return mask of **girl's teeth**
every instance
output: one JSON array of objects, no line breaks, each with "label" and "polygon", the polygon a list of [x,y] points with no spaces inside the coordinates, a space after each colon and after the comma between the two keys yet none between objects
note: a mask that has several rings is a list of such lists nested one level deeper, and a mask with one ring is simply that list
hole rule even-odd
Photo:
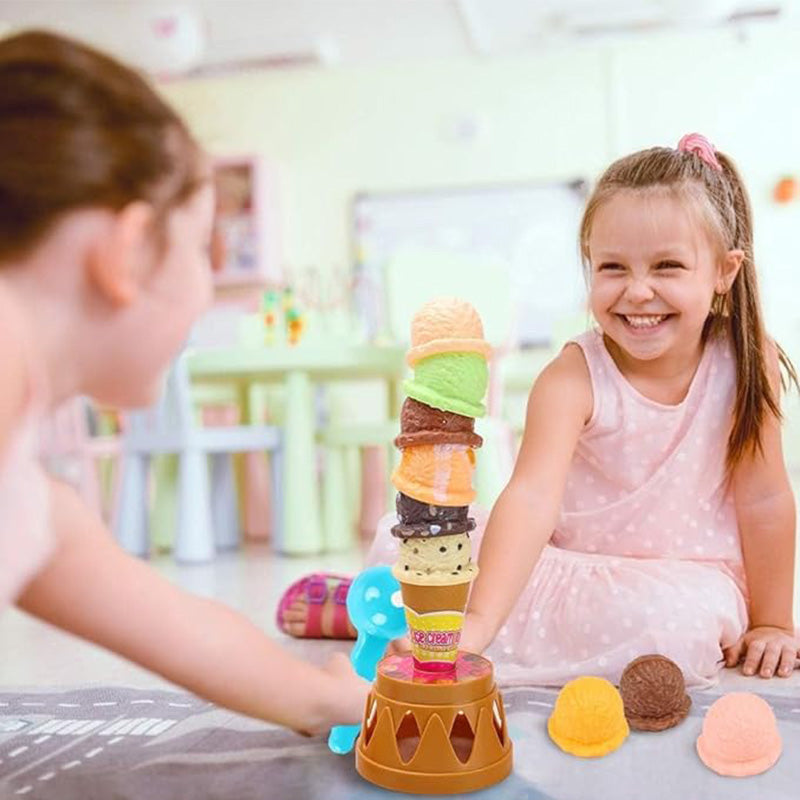
[{"label": "girl's teeth", "polygon": [[657,325],[666,318],[666,315],[660,315],[656,316],[625,316],[626,322],[633,327],[642,328],[649,327],[653,327]]}]

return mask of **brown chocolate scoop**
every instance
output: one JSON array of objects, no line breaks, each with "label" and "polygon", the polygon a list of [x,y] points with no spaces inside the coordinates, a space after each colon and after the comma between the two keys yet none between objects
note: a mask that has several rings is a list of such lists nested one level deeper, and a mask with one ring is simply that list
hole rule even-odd
[{"label": "brown chocolate scoop", "polygon": [[458,522],[465,523],[468,516],[469,506],[440,506],[422,502],[399,491],[396,497],[396,509],[400,522],[405,524],[424,523]]},{"label": "brown chocolate scoop", "polygon": [[462,444],[474,448],[480,447],[483,442],[482,438],[474,432],[474,422],[472,418],[433,408],[409,397],[404,402],[401,412],[401,433],[395,440],[396,447],[401,448],[425,444]]},{"label": "brown chocolate scoop", "polygon": [[393,535],[399,538],[444,535],[469,532],[474,529],[475,525],[474,519],[468,517],[469,506],[448,507],[429,504],[419,501],[402,493],[397,494],[396,507],[399,523],[392,528]]},{"label": "brown chocolate scoop", "polygon": [[626,666],[621,676],[619,689],[623,700],[626,718],[633,729],[645,731],[661,731],[676,725],[686,717],[691,703],[690,697],[686,694],[684,677],[679,667],[671,660],[661,655],[649,654],[635,659]]}]

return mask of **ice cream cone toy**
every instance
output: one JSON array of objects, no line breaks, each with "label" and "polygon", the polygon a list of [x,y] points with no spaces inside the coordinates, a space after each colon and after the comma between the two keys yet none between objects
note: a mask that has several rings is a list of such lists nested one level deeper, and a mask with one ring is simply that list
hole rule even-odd
[{"label": "ice cream cone toy", "polygon": [[661,655],[649,654],[635,659],[626,666],[620,679],[619,689],[623,700],[626,717],[631,728],[642,731],[661,731],[679,724],[686,718],[692,702],[685,689],[685,680],[679,667],[671,660]]},{"label": "ice cream cone toy", "polygon": [[511,752],[502,703],[494,681],[491,663],[486,658],[458,651],[470,585],[478,570],[472,562],[469,534],[475,525],[468,508],[475,494],[471,484],[475,458],[473,450],[483,442],[473,431],[473,417],[484,412],[481,402],[486,386],[488,345],[484,342],[480,319],[473,308],[462,301],[446,300],[426,305],[414,318],[409,362],[417,370],[401,415],[401,431],[395,443],[402,451],[401,462],[391,478],[397,490],[397,522],[391,533],[399,539],[399,556],[391,571],[400,584],[412,653],[388,656],[380,663],[356,750],[356,769],[362,777],[382,787],[402,792],[448,794],[478,790],[504,779],[511,772]]},{"label": "ice cream cone toy", "polygon": [[[358,633],[357,641],[351,653],[351,662],[357,674],[369,681],[375,680],[377,666],[390,641],[402,637],[406,632],[406,625],[399,585],[388,566],[376,566],[363,571],[353,580],[347,595],[346,605],[349,617]],[[341,754],[351,751],[359,730],[359,725],[343,725],[332,728],[328,741],[329,747],[333,752]]]},{"label": "ice cream cone toy", "polygon": [[614,751],[622,744],[629,734],[629,727],[625,717],[622,698],[616,688],[606,679],[585,675],[567,683],[558,695],[553,712],[548,721],[548,733],[555,744],[566,753],[585,758],[591,758],[604,756]]},{"label": "ice cream cone toy", "polygon": [[278,321],[278,314],[280,307],[280,298],[278,292],[274,290],[268,290],[263,293],[261,301],[261,310],[264,327],[264,343],[269,346],[275,344]]},{"label": "ice cream cone toy", "polygon": [[757,775],[771,768],[779,760],[782,750],[782,742],[773,711],[767,702],[757,695],[749,693],[730,693],[716,700],[706,713],[701,733],[696,742],[697,752],[702,762],[710,769],[723,776],[742,777]]}]

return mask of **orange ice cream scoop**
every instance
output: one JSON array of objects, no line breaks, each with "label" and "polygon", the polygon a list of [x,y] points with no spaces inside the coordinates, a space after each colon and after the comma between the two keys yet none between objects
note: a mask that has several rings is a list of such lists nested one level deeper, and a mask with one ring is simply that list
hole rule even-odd
[{"label": "orange ice cream scoop", "polygon": [[607,680],[593,676],[583,676],[567,683],[559,693],[553,712],[548,721],[548,733],[555,744],[567,753],[586,758],[603,756],[617,749],[629,734],[629,727],[625,717],[622,698],[616,688]]},{"label": "orange ice cream scoop", "polygon": [[441,297],[428,302],[414,315],[411,325],[411,348],[407,355],[407,363],[413,367],[416,362],[432,355],[455,352],[476,353],[488,358],[491,352],[491,346],[485,341],[481,319],[474,307],[466,301],[452,297]]},{"label": "orange ice cream scoop", "polygon": [[475,460],[474,452],[465,445],[448,444],[410,446],[402,450],[401,462],[392,475],[392,483],[401,493],[424,503],[443,506],[468,506],[476,496],[471,481]]},{"label": "orange ice cream scoop", "polygon": [[781,755],[782,742],[773,711],[766,701],[753,693],[730,693],[718,699],[709,709],[704,720],[702,731],[696,742],[698,755],[705,765],[720,775],[738,777],[752,776],[764,772],[775,764]]}]

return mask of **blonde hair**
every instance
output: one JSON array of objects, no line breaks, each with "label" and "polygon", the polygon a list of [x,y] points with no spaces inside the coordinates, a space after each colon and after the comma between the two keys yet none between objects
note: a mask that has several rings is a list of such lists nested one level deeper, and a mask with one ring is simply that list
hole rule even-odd
[{"label": "blonde hair", "polygon": [[[740,249],[744,254],[741,267],[729,291],[724,294],[715,294],[702,335],[704,342],[712,336],[728,332],[735,354],[737,383],[732,426],[729,436],[726,463],[729,475],[744,456],[762,451],[761,431],[768,413],[782,419],[778,400],[770,384],[767,365],[767,338],[764,327],[753,255],[753,233],[751,207],[745,187],[732,160],[718,150],[715,154],[720,170],[693,152],[661,147],[639,151],[614,162],[601,177],[587,202],[580,228],[580,249],[585,269],[590,270],[589,239],[594,218],[598,209],[620,190],[667,190],[696,208],[721,253]],[[797,375],[791,361],[781,347],[775,343],[783,372],[780,382],[785,390],[791,382],[798,386]]]}]

